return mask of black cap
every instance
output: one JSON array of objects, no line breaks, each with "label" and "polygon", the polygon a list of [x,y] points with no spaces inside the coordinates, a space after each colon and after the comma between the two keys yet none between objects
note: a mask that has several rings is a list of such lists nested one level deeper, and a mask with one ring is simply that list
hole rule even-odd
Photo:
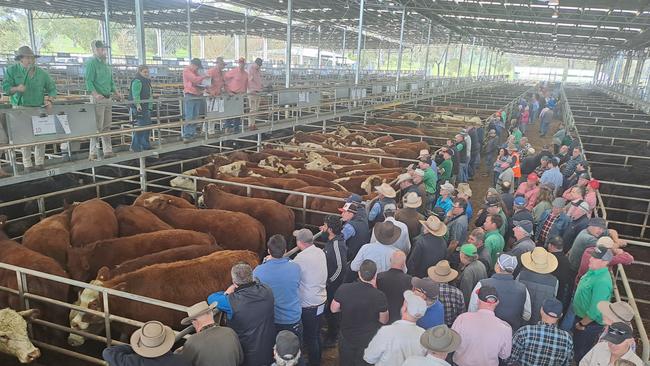
[{"label": "black cap", "polygon": [[603,340],[610,342],[617,345],[625,341],[625,340],[633,338],[633,331],[631,327],[627,324],[622,322],[617,322],[609,326],[607,331],[605,335],[603,336]]},{"label": "black cap", "polygon": [[260,58],[256,58],[254,62],[260,66],[262,66],[263,62],[264,61]]},{"label": "black cap", "polygon": [[202,68],[202,64],[201,60],[197,58],[194,58],[189,62],[193,65],[195,65],[199,67],[200,68]]},{"label": "black cap", "polygon": [[495,287],[491,286],[487,285],[489,286],[482,286],[478,291],[478,297],[481,301],[491,303],[495,303],[499,301],[499,299],[497,291]]},{"label": "black cap", "polygon": [[286,361],[294,360],[297,356],[300,350],[300,343],[299,339],[296,334],[290,331],[286,330],[282,330],[277,334],[276,339],[275,351],[280,358]]},{"label": "black cap", "polygon": [[558,318],[562,317],[563,313],[563,305],[560,301],[555,298],[547,298],[543,303],[542,308],[545,314],[554,318]]},{"label": "black cap", "polygon": [[102,48],[110,48],[109,46],[105,44],[102,40],[96,40],[91,42],[91,47],[95,49]]}]

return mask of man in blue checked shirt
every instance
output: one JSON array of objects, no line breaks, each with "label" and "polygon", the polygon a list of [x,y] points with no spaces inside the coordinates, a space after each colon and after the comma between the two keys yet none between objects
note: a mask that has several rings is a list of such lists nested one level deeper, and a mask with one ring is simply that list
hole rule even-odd
[{"label": "man in blue checked shirt", "polygon": [[567,366],[571,365],[573,357],[573,341],[571,335],[567,332],[558,328],[557,324],[562,315],[563,304],[555,298],[550,298],[545,300],[540,310],[541,320],[538,324],[525,326],[516,331],[513,337],[511,357],[506,362],[507,365],[530,366],[547,365],[545,366]]}]

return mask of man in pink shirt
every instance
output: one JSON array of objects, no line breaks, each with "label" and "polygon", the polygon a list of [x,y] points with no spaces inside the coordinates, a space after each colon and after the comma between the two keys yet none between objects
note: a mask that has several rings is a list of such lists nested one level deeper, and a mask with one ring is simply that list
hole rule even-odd
[{"label": "man in pink shirt", "polygon": [[456,331],[461,337],[461,343],[453,357],[454,363],[459,366],[499,366],[499,359],[505,360],[511,355],[512,341],[512,329],[508,323],[496,317],[494,311],[500,302],[496,288],[489,286],[483,286],[477,292],[479,303],[479,310],[475,312],[467,312],[459,315],[452,325],[452,329]]},{"label": "man in pink shirt", "polygon": [[[251,113],[259,111],[261,97],[259,94],[263,89],[263,84],[261,72],[261,68],[264,61],[260,58],[256,58],[255,62],[248,67],[248,90],[249,112]],[[250,129],[255,129],[256,116],[248,116],[249,126]]]},{"label": "man in pink shirt", "polygon": [[[210,78],[206,75],[199,75],[198,70],[202,69],[201,60],[195,57],[183,71],[184,103],[184,119],[187,121],[191,121],[196,120],[199,116],[201,104],[205,101],[201,97],[203,93],[203,89],[200,85],[204,79]],[[196,124],[192,123],[193,124],[187,124],[182,127],[182,137],[184,142],[188,143],[195,139],[196,135]]]},{"label": "man in pink shirt", "polygon": [[534,173],[530,173],[527,177],[526,182],[522,182],[519,186],[515,193],[515,196],[523,195],[526,200],[526,208],[531,212],[537,203],[537,199],[539,195],[540,189],[538,183],[540,178]]},{"label": "man in pink shirt", "polygon": [[[237,94],[246,94],[248,85],[248,74],[245,70],[245,58],[239,58],[238,62],[238,66],[225,73],[224,77],[225,89],[230,95]],[[233,118],[231,119],[227,119],[225,123],[226,133],[239,132],[241,122],[240,118]]]},{"label": "man in pink shirt", "polygon": [[[206,92],[213,98],[220,96],[224,88],[224,81],[223,68],[226,66],[222,57],[217,57],[215,66],[207,70],[206,74],[210,77],[211,81],[210,87],[206,88]],[[215,132],[215,124],[218,122],[206,122],[203,127],[207,129],[209,135],[213,135]]]}]

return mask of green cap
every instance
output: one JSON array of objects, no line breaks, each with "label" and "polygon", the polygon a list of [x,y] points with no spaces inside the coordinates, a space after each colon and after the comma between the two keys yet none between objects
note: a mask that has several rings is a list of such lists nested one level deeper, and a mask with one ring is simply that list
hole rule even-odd
[{"label": "green cap", "polygon": [[465,244],[460,247],[460,252],[468,256],[472,257],[477,255],[477,249],[475,245],[473,244]]}]

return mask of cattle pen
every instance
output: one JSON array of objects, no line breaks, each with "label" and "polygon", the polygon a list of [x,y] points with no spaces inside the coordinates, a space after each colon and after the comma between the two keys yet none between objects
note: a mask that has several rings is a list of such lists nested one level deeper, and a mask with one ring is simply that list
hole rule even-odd
[{"label": "cattle pen", "polygon": [[[341,216],[340,208],[357,195],[369,211],[378,201],[377,188],[385,182],[401,197],[400,176],[413,175],[424,153],[433,159],[461,141],[472,128],[498,131],[499,149],[510,149],[508,137],[522,131],[535,155],[565,144],[582,152],[588,177],[599,180],[591,215],[605,219],[634,261],[610,267],[613,289],[611,301],[624,301],[632,308],[636,355],[650,363],[650,282],[644,274],[650,265],[650,61],[650,12],[645,2],[565,0],[521,2],[465,0],[420,1],[348,0],[307,1],[191,0],[8,0],[0,6],[0,22],[7,33],[0,36],[0,80],[4,81],[0,110],[0,309],[39,310],[41,317],[28,319],[27,333],[42,358],[29,360],[39,365],[109,365],[102,357],[103,348],[128,343],[128,333],[146,324],[148,311],[175,320],[184,317],[193,303],[230,286],[229,268],[219,268],[218,287],[196,298],[171,301],[169,294],[146,296],[101,276],[137,259],[147,264],[122,274],[126,279],[149,268],[184,268],[209,256],[233,266],[222,252],[245,252],[233,244],[236,231],[258,232],[264,250],[256,254],[261,261],[272,233],[285,236],[291,256],[299,250],[292,230],[305,228],[319,234],[328,215]],[[198,255],[157,261],[156,252],[133,251],[125,262],[86,263],[100,242],[122,241],[121,220],[118,209],[143,212],[160,227],[135,233],[139,236],[166,230],[198,232],[212,243]],[[257,227],[206,228],[177,223],[160,213],[178,209],[250,219]],[[488,190],[498,185],[491,166],[479,161],[473,179],[466,180],[475,194],[468,199],[476,212],[486,207]],[[74,225],[100,228],[112,218],[73,216],[76,209],[97,203],[116,216],[113,235],[73,232]],[[91,85],[89,66],[100,58],[110,72],[109,92],[104,96]],[[34,69],[51,78],[51,84],[37,104],[28,102]],[[246,68],[248,86],[239,91],[228,76]],[[541,131],[541,101],[552,113],[548,134]],[[169,324],[181,344],[194,331],[179,324]],[[339,365],[336,348],[323,351],[322,365]],[[291,218],[284,233],[269,212]],[[0,353],[0,364],[12,365],[24,359]],[[134,96],[134,79],[149,86],[147,92]],[[318,248],[327,245],[325,235],[316,234]],[[433,215],[434,200],[422,214]],[[267,211],[253,207],[272,201]],[[522,116],[530,107],[530,117],[522,125]],[[205,81],[192,83],[189,72]],[[172,208],[149,206],[163,201]],[[16,71],[25,69],[24,78],[15,78]],[[553,135],[560,129],[567,131],[559,138]],[[251,199],[248,209],[239,199]]]}]

